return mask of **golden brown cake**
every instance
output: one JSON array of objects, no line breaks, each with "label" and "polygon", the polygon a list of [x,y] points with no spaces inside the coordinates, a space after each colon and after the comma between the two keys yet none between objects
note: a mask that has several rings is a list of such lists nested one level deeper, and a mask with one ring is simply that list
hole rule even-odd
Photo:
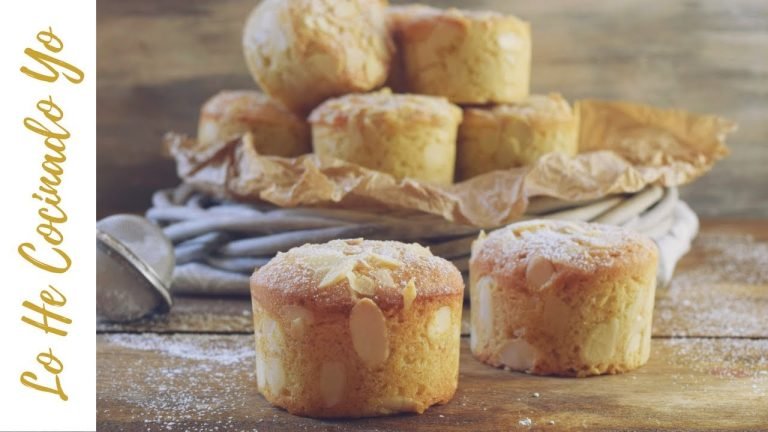
[{"label": "golden brown cake", "polygon": [[532,95],[520,103],[468,108],[464,109],[464,118],[459,130],[457,154],[457,177],[462,180],[490,171],[534,164],[543,155],[553,152],[575,155],[578,150],[579,119],[577,114],[561,96],[555,93],[547,95]]},{"label": "golden brown cake", "polygon": [[313,111],[309,118],[311,124],[313,148],[316,154],[339,158],[373,169],[389,173],[398,178],[408,177],[440,184],[452,184],[455,167],[457,129],[462,117],[461,109],[442,98],[422,95],[402,94],[392,94],[387,88],[378,92],[348,95],[326,101]]},{"label": "golden brown cake", "polygon": [[541,375],[585,376],[628,371],[645,364],[649,358],[657,263],[657,248],[649,238],[614,226],[549,220],[531,220],[510,225],[478,239],[473,246],[470,264],[471,326],[471,349],[476,358],[491,365]]},{"label": "golden brown cake", "polygon": [[256,150],[259,154],[292,157],[311,152],[311,139],[309,125],[304,119],[290,111],[266,95],[256,91],[238,90],[240,91],[223,91],[215,95],[204,104],[201,110],[198,131],[198,142],[203,147],[207,147],[217,142],[233,140],[250,132]]},{"label": "golden brown cake", "polygon": [[252,12],[245,25],[243,40],[245,59],[251,73],[263,90],[295,111],[307,112],[327,98],[351,92],[368,91],[382,84],[386,78],[393,47],[386,25],[385,0],[264,0]]},{"label": "golden brown cake", "polygon": [[416,93],[444,96],[456,104],[475,104],[514,102],[524,100],[529,94],[531,54],[530,24],[515,17],[492,12],[451,9],[444,10],[433,9],[431,13],[419,12],[400,22],[398,40],[402,55],[409,90]]},{"label": "golden brown cake", "polygon": [[353,417],[374,416],[405,412],[422,413],[428,406],[449,402],[457,388],[463,284],[460,273],[450,262],[434,256],[423,246],[389,241],[351,239],[298,247],[277,256],[253,275],[251,281],[256,343],[256,372],[259,390],[268,401],[295,414],[316,417]]}]

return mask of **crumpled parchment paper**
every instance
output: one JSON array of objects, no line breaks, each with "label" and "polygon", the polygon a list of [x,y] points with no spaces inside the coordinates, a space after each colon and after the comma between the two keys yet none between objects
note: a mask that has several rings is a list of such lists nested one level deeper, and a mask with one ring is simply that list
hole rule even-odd
[{"label": "crumpled parchment paper", "polygon": [[691,182],[711,169],[715,162],[729,153],[724,141],[727,133],[735,129],[735,123],[716,116],[695,114],[675,109],[662,109],[635,103],[589,100],[574,103],[580,117],[579,154],[573,157],[553,152],[543,157],[533,166],[491,172],[450,186],[433,185],[410,179],[397,180],[390,175],[340,160],[310,154],[292,158],[258,155],[254,149],[251,135],[247,134],[240,139],[201,149],[194,139],[173,132],[166,135],[165,144],[176,161],[178,174],[182,180],[214,196],[245,201],[266,201],[282,207],[309,206],[360,209],[371,211],[416,211],[439,215],[450,221],[482,227],[493,227],[512,222],[523,214],[530,197],[546,196],[575,201],[599,198],[611,194],[636,192],[649,185],[678,186]]}]

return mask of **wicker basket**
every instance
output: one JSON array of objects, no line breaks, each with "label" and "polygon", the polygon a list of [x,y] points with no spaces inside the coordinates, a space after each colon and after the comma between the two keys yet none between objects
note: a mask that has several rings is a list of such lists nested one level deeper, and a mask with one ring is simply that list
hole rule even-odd
[{"label": "wicker basket", "polygon": [[[175,247],[177,265],[174,275],[173,292],[177,294],[213,294],[247,295],[249,291],[249,275],[279,252],[308,242],[323,242],[338,238],[360,237],[417,242],[430,247],[433,253],[452,261],[466,276],[471,244],[480,230],[475,227],[455,224],[432,215],[394,212],[385,214],[339,209],[313,208],[281,208],[266,204],[256,205],[215,200],[185,185],[173,189],[158,191],[153,197],[153,207],[147,211],[147,217],[161,225]],[[619,225],[644,233],[656,241],[660,249],[659,284],[666,284],[671,278],[676,263],[688,249],[698,230],[698,219],[688,206],[680,200],[676,188],[650,187],[637,193],[612,196],[589,202],[568,202],[547,198],[536,198],[532,200],[524,217],[587,221]]]}]

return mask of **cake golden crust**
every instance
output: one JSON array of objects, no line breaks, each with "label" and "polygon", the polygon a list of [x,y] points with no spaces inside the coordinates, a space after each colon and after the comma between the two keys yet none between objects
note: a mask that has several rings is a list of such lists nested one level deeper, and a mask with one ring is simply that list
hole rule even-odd
[{"label": "cake golden crust", "polygon": [[442,184],[452,184],[455,169],[456,135],[462,114],[460,109],[443,98],[431,96],[406,94],[392,94],[387,88],[377,92],[361,94],[352,94],[326,101],[314,110],[309,117],[314,151],[321,156],[331,156],[394,175],[398,179],[406,177]]},{"label": "cake golden crust", "polygon": [[557,221],[534,220],[511,225],[475,242],[470,263],[470,288],[472,304],[471,349],[477,358],[489,364],[536,374],[580,376],[622,372],[639,367],[647,361],[650,351],[651,323],[656,279],[657,249],[652,241],[640,235],[613,226]]},{"label": "cake golden crust", "polygon": [[341,97],[330,99],[319,106],[310,114],[309,121],[313,124],[320,124],[330,126],[345,126],[364,117],[367,122],[372,122],[374,127],[394,127],[405,126],[406,122],[421,123],[451,127],[459,123],[463,117],[460,108],[448,102],[445,98],[412,94],[394,94],[386,88],[376,92],[349,94]]},{"label": "cake golden crust", "polygon": [[[403,290],[411,279],[419,281],[417,302],[428,299],[450,298],[463,295],[463,284],[460,273],[447,261],[431,254],[427,248],[417,244],[408,244],[392,241],[351,240],[335,240],[322,244],[308,244],[291,250],[287,253],[280,253],[252,276],[251,287],[259,287],[253,293],[255,299],[265,304],[306,304],[306,307],[327,310],[349,311],[356,303],[359,297],[371,297],[383,311],[402,309],[404,304]],[[371,287],[361,287],[365,282],[349,279],[350,274],[362,275],[372,278]]]},{"label": "cake golden crust", "polygon": [[334,241],[320,245],[305,245],[278,256],[252,276],[251,283],[256,341],[257,382],[260,392],[271,402],[295,414],[317,417],[356,417],[382,415],[404,412],[422,412],[431,405],[450,401],[457,386],[463,286],[461,275],[451,263],[433,256],[422,246],[390,242],[352,239]]},{"label": "cake golden crust", "polygon": [[464,180],[490,171],[534,164],[543,155],[553,152],[575,155],[578,150],[579,116],[558,93],[547,95],[532,95],[522,102],[513,104],[504,104],[487,107],[473,107],[464,109],[464,118],[459,130],[457,154],[457,171],[459,179]]},{"label": "cake golden crust", "polygon": [[198,144],[206,148],[214,143],[236,139],[250,132],[256,150],[260,154],[292,157],[311,152],[311,147],[309,126],[306,121],[266,95],[257,91],[237,90],[233,91],[222,91],[210,98],[201,109],[198,131]]},{"label": "cake golden crust", "polygon": [[393,45],[386,27],[385,1],[377,0],[265,0],[256,7],[247,20],[244,31],[243,44],[246,62],[254,78],[265,91],[295,111],[306,112],[327,98],[347,93],[371,90],[384,82],[393,50]]},{"label": "cake golden crust", "polygon": [[402,56],[408,88],[412,92],[444,96],[455,103],[474,104],[513,102],[525,99],[529,93],[531,48],[529,24],[513,16],[489,12],[452,9],[443,10],[420,11],[398,21],[397,37]]}]

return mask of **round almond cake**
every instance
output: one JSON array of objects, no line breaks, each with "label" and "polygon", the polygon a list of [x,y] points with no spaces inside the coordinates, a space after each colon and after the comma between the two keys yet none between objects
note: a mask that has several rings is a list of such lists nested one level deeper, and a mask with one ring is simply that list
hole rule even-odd
[{"label": "round almond cake", "polygon": [[336,157],[372,169],[389,173],[399,179],[409,177],[438,184],[449,184],[453,182],[456,159],[456,138],[462,112],[460,108],[441,97],[409,94],[392,94],[388,88],[376,92],[348,95],[328,100],[315,109],[310,116],[313,149],[317,155]]},{"label": "round almond cake", "polygon": [[264,0],[257,5],[246,22],[243,34],[243,46],[246,63],[252,75],[263,90],[295,111],[306,113],[327,98],[351,92],[367,91],[379,86],[385,81],[394,47],[388,31],[384,0]]},{"label": "round almond cake", "polygon": [[300,246],[280,254],[255,273],[251,279],[256,345],[257,388],[268,401],[295,414],[316,417],[353,417],[374,416],[405,412],[421,413],[429,406],[448,402],[456,390],[458,378],[463,282],[460,272],[449,262],[432,254],[419,244],[352,239]]},{"label": "round almond cake", "polygon": [[471,350],[476,358],[493,366],[540,375],[585,376],[628,371],[643,365],[649,358],[658,253],[655,244],[648,238],[615,226],[548,220],[531,220],[510,225],[478,239],[473,245],[470,263],[471,329]]},{"label": "round almond cake", "polygon": [[530,24],[513,16],[487,11],[460,10],[452,8],[444,10],[432,8],[431,12],[421,10],[398,20],[396,36],[402,55],[408,90],[413,92],[447,97],[452,102],[462,104],[506,103],[524,100],[529,94],[531,59]]},{"label": "round almond cake", "polygon": [[248,133],[252,135],[252,142],[257,152],[264,155],[292,157],[311,152],[311,140],[309,126],[306,121],[266,95],[257,91],[238,90],[236,91],[222,91],[210,98],[201,109],[198,131],[198,142],[204,148],[218,142],[236,139]]},{"label": "round almond cake", "polygon": [[548,95],[531,95],[524,102],[483,107],[470,107],[464,109],[464,117],[459,129],[457,152],[457,175],[460,181],[491,171],[535,164],[539,158],[548,153],[557,152],[574,156],[578,150],[579,117],[560,94],[553,93]]}]

